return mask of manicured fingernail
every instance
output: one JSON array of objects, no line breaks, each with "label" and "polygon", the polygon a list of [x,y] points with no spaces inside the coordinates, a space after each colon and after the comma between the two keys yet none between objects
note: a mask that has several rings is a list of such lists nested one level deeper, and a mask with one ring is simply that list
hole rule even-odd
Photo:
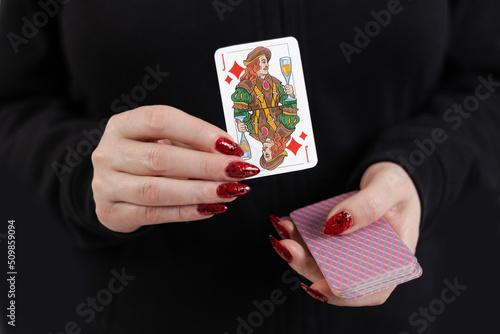
[{"label": "manicured fingernail", "polygon": [[232,155],[241,157],[244,153],[241,147],[237,144],[225,138],[222,137],[216,140],[216,150],[224,154],[228,155]]},{"label": "manicured fingernail", "polygon": [[239,178],[243,178],[250,177],[256,175],[260,172],[259,168],[251,164],[243,162],[237,161],[236,162],[232,162],[228,164],[226,168],[226,172],[230,177]]},{"label": "manicured fingernail", "polygon": [[302,283],[301,282],[301,287],[313,298],[319,301],[324,302],[328,302],[328,298],[317,290],[313,289]]},{"label": "manicured fingernail", "polygon": [[276,252],[280,255],[282,259],[289,263],[291,262],[293,258],[292,255],[286,247],[281,244],[278,240],[271,235],[269,235],[269,239]]},{"label": "manicured fingernail", "polygon": [[199,205],[197,206],[197,210],[200,214],[209,215],[219,214],[224,212],[228,209],[225,205],[219,204],[202,204],[204,205]]},{"label": "manicured fingernail", "polygon": [[220,197],[225,198],[238,196],[242,196],[246,194],[251,190],[249,186],[243,184],[237,183],[228,183],[220,185],[217,189],[217,195]]},{"label": "manicured fingernail", "polygon": [[281,225],[279,217],[273,214],[269,216],[271,217],[270,218],[271,222],[275,229],[278,233],[282,239],[290,239],[290,236],[287,230]]},{"label": "manicured fingernail", "polygon": [[346,211],[341,211],[330,218],[326,223],[323,233],[327,235],[338,235],[342,233],[348,229],[353,226],[353,221],[352,217],[350,213]]}]

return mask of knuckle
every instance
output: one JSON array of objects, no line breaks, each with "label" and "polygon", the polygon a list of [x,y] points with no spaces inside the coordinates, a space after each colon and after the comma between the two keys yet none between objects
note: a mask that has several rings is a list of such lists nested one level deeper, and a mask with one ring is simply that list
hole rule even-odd
[{"label": "knuckle", "polygon": [[98,218],[101,223],[104,221],[105,213],[103,209],[96,203],[96,205],[95,212]]},{"label": "knuckle", "polygon": [[158,204],[160,201],[160,191],[158,186],[153,181],[153,180],[148,178],[147,180],[142,183],[140,190],[140,198],[147,204]]},{"label": "knuckle", "polygon": [[166,154],[164,154],[162,150],[158,146],[150,149],[147,153],[147,159],[148,165],[151,170],[155,172],[164,172],[168,163],[168,158]]},{"label": "knuckle", "polygon": [[151,225],[155,224],[159,222],[159,212],[158,208],[154,207],[144,207],[144,218],[146,222],[146,225]]},{"label": "knuckle", "polygon": [[161,131],[165,124],[168,123],[171,112],[168,108],[153,107],[149,107],[151,108],[148,108],[148,116],[147,114],[148,122],[149,129],[154,133],[162,132]]},{"label": "knuckle", "polygon": [[120,122],[121,124],[123,120],[125,116],[125,115],[121,113],[113,115],[109,118],[109,119],[106,126],[105,132],[112,132],[116,130],[119,126]]},{"label": "knuckle", "polygon": [[108,209],[106,215],[107,218],[105,226],[112,230],[117,232],[121,230],[123,226],[120,226],[123,224],[124,212],[123,206],[119,205],[119,203],[112,203],[110,207]]},{"label": "knuckle", "polygon": [[210,176],[213,174],[214,170],[212,162],[212,160],[207,158],[202,158],[200,159],[199,160],[199,170],[202,175],[206,176]]},{"label": "knuckle", "polygon": [[385,173],[384,176],[384,181],[386,185],[390,191],[394,191],[396,190],[400,187],[404,185],[407,180],[403,175],[396,173]]},{"label": "knuckle", "polygon": [[[138,225],[133,222],[127,222],[127,218],[128,216],[124,210],[124,207],[118,203],[104,203],[104,205],[96,205],[96,214],[98,218],[102,225],[114,232],[126,233],[134,231],[140,224]],[[134,211],[131,218],[136,218],[138,215]],[[141,221],[143,220],[135,219],[135,221]]]},{"label": "knuckle", "polygon": [[111,228],[112,220],[112,216],[110,213],[109,209],[104,208],[102,205],[100,205],[96,204],[96,208],[95,211],[99,221],[104,225],[109,228]]},{"label": "knuckle", "polygon": [[383,198],[379,195],[370,193],[363,196],[362,200],[363,212],[364,210],[366,216],[373,221],[374,220],[378,218],[377,216],[381,207],[382,207],[383,202]]},{"label": "knuckle", "polygon": [[183,211],[181,206],[177,206],[175,210],[173,212],[173,221],[181,222],[186,220],[184,218],[185,216],[184,211]]},{"label": "knuckle", "polygon": [[174,216],[172,221],[181,222],[191,221],[192,215],[187,206],[177,206],[173,216]]},{"label": "knuckle", "polygon": [[104,163],[105,162],[108,155],[101,149],[98,147],[93,151],[91,156],[91,160],[94,166],[96,166]]},{"label": "knuckle", "polygon": [[190,187],[189,190],[190,190],[185,198],[182,198],[182,200],[188,200],[193,202],[194,203],[202,203],[206,201],[207,197],[210,193],[209,187],[207,186],[203,186],[202,188],[194,187]]},{"label": "knuckle", "polygon": [[100,193],[103,188],[103,182],[99,179],[95,177],[94,177],[91,183],[91,188],[94,194],[94,195]]},{"label": "knuckle", "polygon": [[380,208],[383,202],[382,198],[378,195],[371,195],[367,200],[367,206],[370,210],[375,211],[379,208]]}]

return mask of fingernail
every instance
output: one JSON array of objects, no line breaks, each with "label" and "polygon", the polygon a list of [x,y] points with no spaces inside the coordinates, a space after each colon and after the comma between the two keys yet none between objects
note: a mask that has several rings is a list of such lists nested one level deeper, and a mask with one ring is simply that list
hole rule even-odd
[{"label": "fingernail", "polygon": [[225,198],[238,196],[242,196],[246,194],[251,190],[249,186],[243,184],[237,183],[228,183],[220,185],[217,189],[217,195],[220,197]]},{"label": "fingernail", "polygon": [[269,235],[269,239],[276,252],[280,255],[282,259],[289,263],[291,262],[293,258],[292,255],[286,247],[281,244],[278,240],[271,235]]},{"label": "fingernail", "polygon": [[227,206],[220,204],[202,204],[204,205],[199,205],[197,206],[197,210],[200,214],[209,215],[219,214],[224,212],[227,210]]},{"label": "fingernail", "polygon": [[228,164],[226,168],[226,172],[230,177],[239,178],[243,178],[250,177],[256,175],[260,172],[259,168],[251,164],[243,162],[238,161],[236,162],[232,162]]},{"label": "fingernail", "polygon": [[319,301],[324,302],[328,302],[328,298],[324,295],[318,291],[305,285],[306,284],[301,283],[301,287],[313,298]]},{"label": "fingernail", "polygon": [[222,137],[216,140],[216,150],[224,154],[229,155],[233,155],[241,157],[244,153],[241,147],[237,144],[228,139]]},{"label": "fingernail", "polygon": [[279,217],[273,214],[269,216],[271,217],[270,218],[271,222],[275,229],[278,233],[282,239],[290,239],[290,236],[287,230],[281,225]]},{"label": "fingernail", "polygon": [[348,229],[353,226],[353,221],[352,217],[350,213],[346,211],[341,211],[330,218],[326,223],[323,233],[327,235],[338,235],[342,233]]}]

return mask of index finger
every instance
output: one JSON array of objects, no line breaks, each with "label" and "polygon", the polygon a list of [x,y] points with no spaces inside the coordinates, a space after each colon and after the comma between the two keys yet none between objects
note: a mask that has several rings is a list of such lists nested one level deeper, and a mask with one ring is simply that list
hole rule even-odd
[{"label": "index finger", "polygon": [[[221,138],[225,138],[233,141],[230,135],[221,129],[199,118],[193,116],[173,107],[160,105],[137,108],[114,116],[109,122],[119,122],[117,129],[124,138],[143,141],[160,140],[167,139],[185,144],[206,152],[217,152],[216,145],[217,140]],[[113,127],[116,123],[111,124]]]}]

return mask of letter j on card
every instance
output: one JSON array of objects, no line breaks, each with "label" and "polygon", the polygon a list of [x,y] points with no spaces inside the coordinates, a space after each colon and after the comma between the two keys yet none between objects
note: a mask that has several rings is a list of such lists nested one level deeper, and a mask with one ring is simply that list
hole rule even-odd
[{"label": "letter j on card", "polygon": [[317,156],[298,42],[294,37],[283,38],[225,47],[215,52],[215,60],[227,131],[244,150],[244,160],[261,168],[261,173],[254,177],[266,176],[313,168],[317,163]]}]

